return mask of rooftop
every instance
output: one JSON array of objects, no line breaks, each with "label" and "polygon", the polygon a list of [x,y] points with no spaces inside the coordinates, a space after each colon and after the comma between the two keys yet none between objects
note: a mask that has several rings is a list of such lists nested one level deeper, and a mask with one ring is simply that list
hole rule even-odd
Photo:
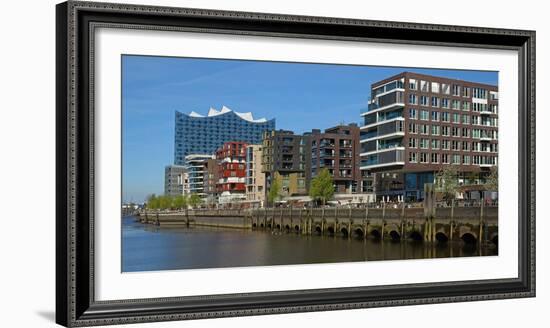
[{"label": "rooftop", "polygon": [[211,107],[208,112],[209,113],[205,116],[200,114],[194,111],[192,111],[188,115],[188,116],[197,118],[212,117],[218,116],[221,115],[232,112],[241,118],[247,121],[255,123],[263,123],[267,122],[267,118],[254,119],[253,114],[250,112],[242,113],[234,111],[229,108],[225,106],[222,106],[221,110],[217,110],[217,109]]}]

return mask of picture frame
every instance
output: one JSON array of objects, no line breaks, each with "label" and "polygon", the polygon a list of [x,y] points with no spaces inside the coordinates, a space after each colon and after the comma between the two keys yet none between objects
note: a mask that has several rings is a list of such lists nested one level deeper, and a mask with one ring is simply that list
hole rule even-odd
[{"label": "picture frame", "polygon": [[[57,4],[56,45],[56,301],[56,322],[64,326],[84,326],[301,312],[499,299],[535,297],[535,31],[396,22],[223,11],[75,1]],[[107,300],[96,300],[95,295],[95,214],[94,155],[97,150],[94,141],[94,32],[98,26],[126,29],[168,31],[187,31],[236,35],[250,35],[268,38],[282,37],[306,39],[382,43],[444,47],[512,50],[518,54],[518,182],[518,278],[431,282],[424,283],[257,292],[213,295]]]}]

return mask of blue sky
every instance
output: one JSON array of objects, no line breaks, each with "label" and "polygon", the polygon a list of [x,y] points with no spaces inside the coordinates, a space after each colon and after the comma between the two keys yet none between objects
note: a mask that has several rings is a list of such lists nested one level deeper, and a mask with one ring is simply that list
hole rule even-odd
[{"label": "blue sky", "polygon": [[286,129],[301,133],[317,128],[324,129],[342,123],[360,123],[360,109],[366,107],[370,92],[370,85],[374,82],[406,70],[421,73],[491,84],[498,84],[498,72],[491,72],[435,69],[292,63],[207,59],[123,55],[122,60],[122,87],[123,201],[141,202],[150,193],[163,194],[164,167],[173,162],[174,114],[176,110],[186,113],[194,111],[205,115],[210,107],[219,109],[224,105],[238,112],[252,112],[255,118],[276,118],[277,129]]}]

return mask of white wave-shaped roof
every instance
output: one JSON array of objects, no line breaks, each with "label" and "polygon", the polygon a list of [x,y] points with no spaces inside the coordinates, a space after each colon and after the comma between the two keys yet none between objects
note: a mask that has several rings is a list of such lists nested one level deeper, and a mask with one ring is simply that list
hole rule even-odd
[{"label": "white wave-shaped roof", "polygon": [[193,111],[188,115],[191,117],[200,117],[198,118],[207,117],[212,117],[222,115],[230,112],[234,112],[236,115],[245,120],[250,122],[257,123],[262,123],[267,122],[267,118],[254,119],[253,114],[250,112],[242,113],[234,111],[225,106],[222,106],[221,110],[218,110],[214,108],[210,108],[208,112],[207,116],[202,115],[194,111]]}]

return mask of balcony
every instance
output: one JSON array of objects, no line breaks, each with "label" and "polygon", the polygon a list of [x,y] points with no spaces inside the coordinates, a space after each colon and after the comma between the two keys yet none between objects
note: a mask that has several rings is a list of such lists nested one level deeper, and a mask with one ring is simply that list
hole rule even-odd
[{"label": "balcony", "polygon": [[403,136],[405,135],[403,127],[403,123],[402,119],[397,121],[392,121],[375,127],[371,130],[363,131],[361,133],[361,142],[364,142],[377,139],[389,139]]},{"label": "balcony", "polygon": [[395,89],[395,90],[387,94],[377,97],[372,101],[369,104],[367,108],[361,108],[361,116],[364,116],[370,113],[401,108],[405,106],[404,102],[403,89]]},{"label": "balcony", "polygon": [[364,170],[378,168],[392,166],[401,166],[405,164],[404,159],[404,149],[393,149],[388,151],[366,156],[361,162],[361,170]]}]

